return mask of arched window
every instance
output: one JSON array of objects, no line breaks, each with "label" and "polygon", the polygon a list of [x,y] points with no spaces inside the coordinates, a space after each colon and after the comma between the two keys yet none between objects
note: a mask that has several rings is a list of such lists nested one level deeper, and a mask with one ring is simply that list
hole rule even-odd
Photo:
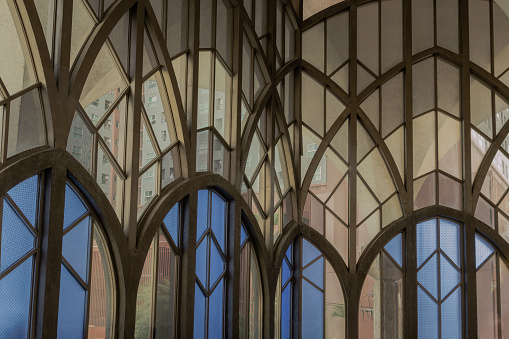
[{"label": "arched window", "polygon": [[116,303],[114,274],[107,241],[99,222],[72,184],[68,182],[66,186],[65,196],[60,287],[58,318],[58,338],[78,338],[93,337],[112,338],[114,334],[114,307]]},{"label": "arched window", "polygon": [[135,338],[147,338],[152,336],[156,338],[176,338],[176,322],[178,318],[176,313],[179,287],[178,281],[181,251],[180,247],[182,203],[176,203],[165,217],[163,223],[154,237],[145,261],[138,289],[136,316],[136,327]]},{"label": "arched window", "polygon": [[11,188],[0,201],[2,208],[0,237],[0,306],[0,338],[25,338],[32,333],[33,325],[33,301],[37,283],[37,274],[39,265],[41,228],[40,223],[41,193],[40,176],[36,175]]}]

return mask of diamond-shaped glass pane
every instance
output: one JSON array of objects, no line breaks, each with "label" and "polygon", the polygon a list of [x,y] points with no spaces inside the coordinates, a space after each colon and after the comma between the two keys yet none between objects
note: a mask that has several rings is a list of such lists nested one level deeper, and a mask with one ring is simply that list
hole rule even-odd
[{"label": "diamond-shaped glass pane", "polygon": [[70,230],[63,238],[62,249],[62,253],[64,257],[85,282],[88,282],[88,270],[90,247],[89,248],[90,225],[90,217],[88,217]]},{"label": "diamond-shaped glass pane", "polygon": [[2,272],[13,264],[34,248],[35,238],[33,234],[23,222],[8,203],[4,200],[1,238],[0,267],[0,273]]},{"label": "diamond-shaped glass pane", "polygon": [[321,252],[313,245],[308,241],[305,239],[303,239],[303,246],[302,257],[303,255],[302,263],[302,267],[304,267],[320,255],[321,255]]},{"label": "diamond-shaped glass pane", "polygon": [[61,268],[60,295],[59,300],[58,325],[57,336],[58,339],[76,338],[84,338],[85,310],[86,292],[83,288],[62,263]]},{"label": "diamond-shaped glass pane", "polygon": [[316,261],[306,268],[303,272],[304,276],[310,280],[312,282],[319,287],[323,289],[324,275],[324,266],[323,257],[322,257]]},{"label": "diamond-shaped glass pane", "polygon": [[401,268],[402,266],[402,234],[399,234],[391,240],[385,247],[385,249],[400,266]]},{"label": "diamond-shaped glass pane", "polygon": [[241,242],[240,240],[241,245],[241,247],[244,243],[247,237],[248,237],[243,224],[241,224]]},{"label": "diamond-shaped glass pane", "polygon": [[176,203],[168,213],[164,219],[164,224],[169,233],[177,247],[179,246],[179,237],[178,239],[179,231],[179,203]]},{"label": "diamond-shaped glass pane", "polygon": [[438,299],[438,294],[437,271],[437,255],[435,254],[418,272],[418,282],[436,299]]},{"label": "diamond-shaped glass pane", "polygon": [[477,234],[475,236],[475,246],[476,264],[476,268],[480,268],[478,267],[494,252],[493,248],[489,245],[487,241]]},{"label": "diamond-shaped glass pane", "polygon": [[437,249],[437,219],[432,219],[419,223],[417,226],[417,266],[419,267],[429,256],[433,251]]},{"label": "diamond-shaped glass pane", "polygon": [[448,220],[444,219],[440,219],[440,247],[459,268],[460,262],[460,252],[459,247],[460,241],[459,228],[458,224]]},{"label": "diamond-shaped glass pane", "polygon": [[8,191],[8,195],[11,197],[14,202],[33,226],[36,228],[37,202],[39,175],[34,176],[25,180]]},{"label": "diamond-shaped glass pane", "polygon": [[224,270],[224,262],[215,243],[211,243],[210,254],[210,281],[209,288],[211,288],[216,282],[221,274]]},{"label": "diamond-shaped glass pane", "polygon": [[196,252],[196,274],[203,286],[206,286],[207,268],[207,254],[208,240],[206,237],[201,243],[198,248]]},{"label": "diamond-shaped glass pane", "polygon": [[80,217],[88,211],[88,210],[85,206],[81,200],[71,187],[67,183],[66,188],[64,210],[64,230],[77,220]]},{"label": "diamond-shaped glass pane", "polygon": [[441,299],[445,298],[445,297],[460,281],[460,273],[453,265],[450,261],[441,254],[440,257],[441,289]]}]

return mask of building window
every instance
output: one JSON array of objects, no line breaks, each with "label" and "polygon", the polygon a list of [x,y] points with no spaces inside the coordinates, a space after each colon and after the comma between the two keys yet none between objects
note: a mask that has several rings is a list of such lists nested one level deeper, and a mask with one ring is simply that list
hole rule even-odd
[{"label": "building window", "polygon": [[83,137],[83,128],[75,127],[73,129],[73,137],[77,139],[82,139]]},{"label": "building window", "polygon": [[145,182],[153,182],[154,180],[154,170],[148,170],[145,174]]},{"label": "building window", "polygon": [[148,191],[144,191],[144,202],[145,202],[149,201],[152,197],[153,195],[153,191],[151,190],[146,190]]},{"label": "building window", "polygon": [[315,154],[318,148],[318,145],[316,143],[312,143],[307,145],[307,158],[312,158]]},{"label": "building window", "polygon": [[166,123],[166,116],[164,112],[162,112],[161,115],[161,123]]},{"label": "building window", "polygon": [[97,124],[99,120],[99,116],[95,114],[91,114],[91,120],[94,125],[98,125]]},{"label": "building window", "polygon": [[155,125],[156,123],[156,116],[154,113],[152,116],[151,114],[149,118],[151,125]]},{"label": "building window", "polygon": [[72,146],[72,154],[75,158],[80,159],[82,158],[83,152],[82,147],[76,146]]},{"label": "building window", "polygon": [[201,171],[206,171],[207,169],[207,163],[205,162],[200,162],[198,165],[198,170]]},{"label": "building window", "polygon": [[92,102],[92,104],[93,106],[98,107],[100,103],[99,99],[98,99]]},{"label": "building window", "polygon": [[153,88],[156,88],[157,86],[157,81],[151,80],[149,80],[148,83],[148,87],[149,89]]},{"label": "building window", "polygon": [[111,129],[112,123],[110,119],[107,119],[104,124],[104,127],[107,129]]},{"label": "building window", "polygon": [[107,174],[102,174],[101,177],[101,182],[104,186],[105,185],[109,184],[109,175]]},{"label": "building window", "polygon": [[204,142],[200,142],[199,145],[198,150],[198,154],[207,154],[208,150],[208,141]]},{"label": "building window", "polygon": [[152,96],[148,98],[148,107],[155,107],[157,102],[157,96]]},{"label": "building window", "polygon": [[103,138],[105,142],[109,149],[110,147],[111,149],[111,138],[109,137],[105,137]]},{"label": "building window", "polygon": [[150,162],[154,157],[155,156],[153,152],[147,152],[146,155],[146,163]]},{"label": "building window", "polygon": [[162,141],[166,141],[167,136],[167,132],[163,130],[162,132],[161,130],[161,139]]},{"label": "building window", "polygon": [[317,166],[316,170],[313,176],[312,181],[320,181],[322,178],[321,170],[322,170],[321,166]]},{"label": "building window", "polygon": [[111,107],[112,102],[108,100],[105,100],[104,109],[107,110]]}]

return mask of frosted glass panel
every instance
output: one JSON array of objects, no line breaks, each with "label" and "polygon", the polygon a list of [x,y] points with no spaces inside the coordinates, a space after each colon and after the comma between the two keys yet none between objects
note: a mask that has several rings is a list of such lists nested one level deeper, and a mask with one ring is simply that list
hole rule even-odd
[{"label": "frosted glass panel", "polygon": [[58,339],[77,338],[84,338],[85,313],[86,299],[86,292],[83,288],[62,263],[61,268],[61,276],[59,301],[58,324]]}]

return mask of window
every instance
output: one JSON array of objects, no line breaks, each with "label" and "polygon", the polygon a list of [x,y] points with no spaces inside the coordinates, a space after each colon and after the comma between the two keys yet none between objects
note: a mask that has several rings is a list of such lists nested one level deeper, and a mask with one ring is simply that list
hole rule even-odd
[{"label": "window", "polygon": [[167,133],[166,131],[161,131],[161,139],[162,141],[166,141]]},{"label": "window", "polygon": [[78,139],[82,139],[83,137],[83,128],[75,127],[73,129],[73,134],[74,138]]},{"label": "window", "polygon": [[102,174],[101,177],[101,183],[104,185],[108,185],[109,183],[109,175],[107,174]]},{"label": "window", "polygon": [[151,190],[147,190],[149,191],[144,191],[144,200],[145,202],[149,201],[152,197],[153,195],[153,191]]},{"label": "window", "polygon": [[153,182],[154,180],[154,170],[148,170],[145,174],[145,182]]},{"label": "window", "polygon": [[91,114],[91,120],[94,125],[96,125],[97,124],[99,120],[99,116],[95,114]]},{"label": "window", "polygon": [[224,333],[224,299],[226,294],[225,287],[225,276],[228,259],[226,242],[227,232],[226,202],[213,190],[199,190],[198,197],[197,248],[195,294],[194,336],[204,338],[222,338]]},{"label": "window", "polygon": [[166,116],[164,112],[162,112],[161,115],[161,123],[166,123]]},{"label": "window", "polygon": [[82,158],[83,152],[82,147],[76,146],[72,146],[72,154],[75,158],[80,159]]},{"label": "window", "polygon": [[157,96],[150,96],[148,99],[148,107],[155,107],[157,102]]},{"label": "window", "polygon": [[208,141],[204,141],[206,142],[200,142],[198,146],[198,154],[206,154],[208,151]]},{"label": "window", "polygon": [[103,138],[105,142],[109,149],[110,147],[111,149],[111,138],[109,137],[103,137]]},{"label": "window", "polygon": [[148,80],[148,86],[149,90],[151,88],[156,88],[157,86],[157,81],[152,80]]},{"label": "window", "polygon": [[217,119],[215,119],[215,126],[217,130],[222,131],[223,129],[223,119],[221,118]]},{"label": "window", "polygon": [[98,99],[92,102],[92,104],[93,106],[98,107],[100,102],[99,103],[99,99]]},{"label": "window", "polygon": [[216,110],[224,110],[224,98],[217,98],[216,101]]},{"label": "window", "polygon": [[107,119],[104,123],[104,127],[107,129],[111,129],[112,123],[110,119]]},{"label": "window", "polygon": [[103,166],[108,165],[109,165],[109,160],[107,156],[108,155],[103,154],[102,157],[102,164]]},{"label": "window", "polygon": [[151,125],[155,125],[156,123],[156,115],[154,115],[156,114],[150,115],[150,119],[149,117]]},{"label": "window", "polygon": [[312,181],[320,181],[322,179],[321,170],[321,166],[317,166],[316,170],[313,176]]},{"label": "window", "polygon": [[146,155],[146,163],[150,162],[154,157],[155,156],[153,152],[147,152]]},{"label": "window", "polygon": [[111,107],[112,102],[108,100],[105,100],[104,109],[107,110]]},{"label": "window", "polygon": [[318,145],[314,143],[307,145],[307,156],[308,158],[312,158],[315,154],[318,148]]},{"label": "window", "polygon": [[207,163],[205,162],[200,162],[198,165],[198,170],[201,171],[206,171],[207,169]]}]

